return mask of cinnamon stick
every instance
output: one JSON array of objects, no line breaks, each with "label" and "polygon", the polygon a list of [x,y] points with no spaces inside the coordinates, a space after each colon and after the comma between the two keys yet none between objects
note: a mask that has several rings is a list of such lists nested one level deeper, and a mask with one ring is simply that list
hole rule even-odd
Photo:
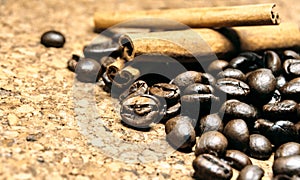
[{"label": "cinnamon stick", "polygon": [[109,65],[108,66],[106,70],[106,73],[108,77],[112,82],[113,80],[119,71],[123,69],[125,66],[125,60],[120,58],[117,59],[117,60]]},{"label": "cinnamon stick", "polygon": [[[217,7],[197,8],[173,9],[158,10],[138,11],[121,12],[117,11],[108,11],[98,12],[94,14],[94,24],[97,29],[105,29],[118,24],[123,23],[119,26],[128,27],[148,27],[152,28],[156,27],[164,29],[177,29],[179,25],[173,22],[175,21],[194,28],[215,27],[247,26],[250,25],[262,25],[279,24],[279,16],[278,12],[274,11],[276,4],[256,4],[254,5],[232,6]],[[174,20],[172,21],[160,21],[156,18],[163,19]],[[130,21],[128,20],[140,19],[140,21]]]}]

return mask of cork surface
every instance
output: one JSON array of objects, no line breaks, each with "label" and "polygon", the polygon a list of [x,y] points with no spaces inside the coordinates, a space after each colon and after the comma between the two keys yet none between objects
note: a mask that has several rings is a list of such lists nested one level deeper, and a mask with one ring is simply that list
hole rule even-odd
[{"label": "cork surface", "polygon": [[[83,46],[90,43],[98,35],[93,32],[93,15],[94,11],[111,10],[126,10],[164,8],[177,8],[186,7],[245,4],[270,1],[240,1],[234,0],[229,2],[221,0],[206,1],[188,0],[173,0],[159,1],[145,0],[141,3],[133,0],[120,1],[116,0],[78,0],[70,1],[48,0],[43,1],[33,0],[24,1],[20,0],[0,0],[0,124],[0,179],[138,179],[192,179],[193,170],[191,165],[195,153],[172,152],[164,158],[150,163],[143,163],[143,159],[139,159],[140,163],[125,162],[113,158],[90,142],[90,137],[102,137],[100,132],[94,134],[84,133],[84,124],[97,126],[96,121],[89,122],[84,118],[91,117],[103,119],[107,128],[105,131],[113,133],[115,137],[129,143],[145,143],[161,138],[164,134],[164,126],[158,125],[150,131],[142,133],[131,130],[123,126],[120,122],[117,111],[117,103],[110,99],[108,94],[102,90],[102,81],[95,85],[78,83],[74,78],[74,74],[67,69],[67,61],[73,53],[81,55]],[[43,32],[54,29],[64,33],[67,41],[63,49],[47,48],[40,44],[40,37]],[[281,7],[283,21],[294,21],[300,24],[300,18],[298,14],[300,8],[298,0],[287,0],[276,3]],[[271,179],[271,161],[257,161],[252,161],[265,169],[265,179]],[[125,152],[132,152],[126,149],[122,149],[112,146],[104,151],[119,155]],[[144,157],[139,155],[146,152],[137,152],[137,157]],[[92,109],[85,108],[92,104]],[[146,157],[151,157],[151,150]],[[111,143],[109,138],[105,143]],[[234,177],[238,176],[235,171]],[[112,144],[117,143],[112,140]]]}]

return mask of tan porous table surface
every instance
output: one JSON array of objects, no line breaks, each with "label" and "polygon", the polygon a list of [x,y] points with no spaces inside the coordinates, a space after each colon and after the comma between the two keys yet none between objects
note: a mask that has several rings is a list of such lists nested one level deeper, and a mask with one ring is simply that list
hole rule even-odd
[{"label": "tan porous table surface", "polygon": [[[143,133],[135,132],[121,125],[109,95],[103,91],[101,81],[96,86],[80,84],[82,91],[74,91],[74,74],[66,68],[67,61],[73,53],[81,55],[83,46],[90,43],[97,35],[93,31],[93,12],[103,10],[127,10],[161,8],[173,8],[199,6],[229,5],[249,3],[245,0],[241,1],[208,1],[171,0],[161,1],[144,0],[143,2],[131,0],[122,1],[114,0],[78,0],[68,1],[50,0],[46,1],[32,0],[25,1],[19,0],[0,0],[0,150],[0,179],[192,179],[193,170],[191,164],[194,157],[193,152],[189,153],[174,152],[164,159],[150,163],[125,163],[109,157],[98,148],[91,145],[85,136],[80,133],[81,129],[78,125],[74,102],[78,102],[74,93],[78,94],[83,97],[94,92],[98,114],[98,118],[105,119],[105,123],[111,132],[128,142],[150,141],[163,135],[164,131],[163,126],[157,126],[153,131]],[[43,32],[53,29],[60,31],[66,36],[67,41],[63,49],[46,48],[40,44],[40,37]],[[299,14],[300,4],[298,0],[278,1],[283,10],[283,18],[300,23]],[[266,161],[259,164],[265,169],[265,179],[269,179],[271,175],[271,164]],[[83,100],[78,104],[83,106],[88,105],[88,101]],[[265,2],[272,1],[251,1],[250,3]],[[89,110],[83,110],[83,114],[89,114]]]}]

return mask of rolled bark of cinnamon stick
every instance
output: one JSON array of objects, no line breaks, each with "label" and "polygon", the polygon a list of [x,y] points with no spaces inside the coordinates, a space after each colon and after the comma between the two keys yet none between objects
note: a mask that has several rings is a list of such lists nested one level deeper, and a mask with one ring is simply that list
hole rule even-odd
[{"label": "rolled bark of cinnamon stick", "polygon": [[[275,4],[256,4],[254,5],[232,6],[217,7],[197,8],[175,9],[158,10],[138,11],[123,12],[115,11],[108,11],[98,12],[94,14],[94,24],[97,29],[105,29],[110,27],[127,21],[127,23],[121,24],[121,26],[130,27],[147,27],[154,28],[156,27],[164,29],[174,29],[178,28],[174,22],[161,21],[157,21],[157,18],[167,19],[182,23],[193,28],[216,27],[246,26],[251,25],[262,25],[279,24],[280,21],[278,12],[274,11]],[[130,22],[129,20],[133,20],[136,19],[146,19],[142,21],[134,21]]]},{"label": "rolled bark of cinnamon stick", "polygon": [[113,80],[119,71],[123,69],[125,66],[125,60],[120,58],[118,58],[118,59],[107,67],[106,72],[107,75],[110,80],[113,81]]}]

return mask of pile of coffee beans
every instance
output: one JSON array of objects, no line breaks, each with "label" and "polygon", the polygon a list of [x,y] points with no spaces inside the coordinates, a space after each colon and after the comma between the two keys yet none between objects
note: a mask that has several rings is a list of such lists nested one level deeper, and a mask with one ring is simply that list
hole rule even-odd
[{"label": "pile of coffee beans", "polygon": [[84,48],[85,58],[74,55],[68,63],[69,69],[76,72],[78,80],[84,82],[97,82],[101,77],[105,84],[104,88],[120,101],[122,122],[135,129],[148,129],[157,123],[161,123],[165,125],[166,138],[170,145],[183,152],[195,151],[195,158],[192,164],[195,171],[194,177],[200,179],[230,179],[233,174],[232,168],[240,171],[238,179],[243,180],[247,179],[251,180],[260,179],[264,176],[264,171],[261,167],[252,164],[250,157],[261,160],[268,160],[274,152],[273,179],[296,179],[300,177],[300,55],[292,50],[273,51],[269,50],[261,53],[251,52],[244,52],[229,60],[214,60],[206,68],[207,72],[189,70],[179,73],[171,79],[154,74],[143,75],[137,79],[129,86],[122,89],[112,90],[113,82],[107,77],[106,70],[107,66],[115,61],[120,54],[120,49],[115,43],[92,45]]}]

